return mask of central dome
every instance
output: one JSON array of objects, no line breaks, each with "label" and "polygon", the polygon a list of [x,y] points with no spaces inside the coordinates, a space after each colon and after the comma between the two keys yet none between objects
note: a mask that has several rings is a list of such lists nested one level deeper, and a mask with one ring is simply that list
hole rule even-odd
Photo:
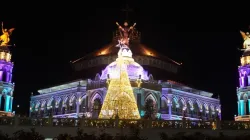
[{"label": "central dome", "polygon": [[121,47],[118,53],[118,58],[113,62],[106,67],[102,72],[100,79],[106,79],[108,78],[115,79],[120,77],[120,70],[118,66],[118,59],[121,58],[125,60],[126,62],[126,67],[125,67],[127,71],[128,75],[131,80],[135,80],[139,78],[143,79],[144,80],[148,80],[148,72],[144,70],[142,66],[140,64],[136,63],[132,57],[132,53],[130,49],[127,47]]}]

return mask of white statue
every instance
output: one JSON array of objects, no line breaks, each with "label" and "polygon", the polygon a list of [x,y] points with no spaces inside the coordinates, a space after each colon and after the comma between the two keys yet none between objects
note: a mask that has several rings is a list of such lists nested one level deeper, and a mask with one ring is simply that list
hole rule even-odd
[{"label": "white statue", "polygon": [[247,50],[250,49],[250,36],[249,32],[245,32],[247,33],[240,31],[241,34],[243,39],[244,39],[243,48],[243,49]]}]

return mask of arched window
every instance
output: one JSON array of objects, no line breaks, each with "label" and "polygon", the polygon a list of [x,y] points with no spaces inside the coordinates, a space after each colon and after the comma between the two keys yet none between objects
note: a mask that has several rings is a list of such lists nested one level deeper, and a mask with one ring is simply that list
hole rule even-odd
[{"label": "arched window", "polygon": [[248,77],[246,73],[244,76],[244,86],[248,86]]},{"label": "arched window", "polygon": [[74,95],[72,98],[71,96],[70,103],[70,110],[69,108],[70,112],[71,113],[75,113],[76,111],[76,97]]}]

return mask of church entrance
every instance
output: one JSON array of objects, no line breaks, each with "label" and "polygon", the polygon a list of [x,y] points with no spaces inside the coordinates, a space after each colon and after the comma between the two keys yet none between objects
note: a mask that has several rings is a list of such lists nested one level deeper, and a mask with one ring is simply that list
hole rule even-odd
[{"label": "church entrance", "polygon": [[145,113],[144,118],[147,119],[155,119],[156,117],[156,111],[157,113],[156,104],[152,99],[147,99],[145,103],[145,105],[144,109]]},{"label": "church entrance", "polygon": [[98,98],[94,100],[92,107],[92,118],[97,119],[99,115],[101,108],[101,100]]}]

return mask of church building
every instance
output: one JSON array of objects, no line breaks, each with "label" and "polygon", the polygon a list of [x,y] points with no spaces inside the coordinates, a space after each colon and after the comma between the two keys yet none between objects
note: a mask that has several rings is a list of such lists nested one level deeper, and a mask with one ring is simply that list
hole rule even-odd
[{"label": "church building", "polygon": [[119,54],[118,40],[122,38],[127,37],[124,41],[125,44],[129,45],[129,49],[122,52],[127,57],[132,60],[130,62],[126,69],[136,102],[139,112],[141,118],[145,118],[169,120],[182,120],[184,117],[189,120],[209,120],[217,118],[221,118],[221,107],[219,99],[212,98],[213,93],[195,89],[174,81],[178,75],[181,64],[163,55],[141,43],[141,33],[135,28],[135,24],[129,28],[127,22],[121,27],[117,22],[118,30],[114,32],[111,43],[83,57],[71,62],[72,67],[75,71],[75,80],[60,85],[38,90],[38,95],[31,96],[30,105],[30,117],[45,117],[52,116],[56,118],[76,118],[81,117],[97,119],[99,115],[108,90],[109,80],[116,76],[117,72],[113,69],[117,64],[116,60]]}]

